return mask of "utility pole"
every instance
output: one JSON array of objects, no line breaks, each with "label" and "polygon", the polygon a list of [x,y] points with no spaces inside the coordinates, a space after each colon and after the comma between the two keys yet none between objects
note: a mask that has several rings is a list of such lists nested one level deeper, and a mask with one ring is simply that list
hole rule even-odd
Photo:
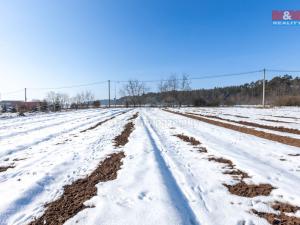
[{"label": "utility pole", "polygon": [[111,99],[110,94],[110,80],[108,80],[108,94],[109,100],[108,105],[110,109],[110,97]]},{"label": "utility pole", "polygon": [[116,107],[116,81],[115,83],[115,95],[114,99],[115,109]]},{"label": "utility pole", "polygon": [[25,88],[25,102],[27,102],[27,88]]},{"label": "utility pole", "polygon": [[266,69],[263,69],[263,90],[262,103],[264,109],[265,107],[265,85],[266,73]]}]

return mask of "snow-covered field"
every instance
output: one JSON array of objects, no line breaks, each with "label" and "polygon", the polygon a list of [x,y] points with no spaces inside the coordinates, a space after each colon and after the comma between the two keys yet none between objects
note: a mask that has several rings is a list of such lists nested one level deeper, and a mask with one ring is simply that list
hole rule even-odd
[{"label": "snow-covered field", "polygon": [[[235,123],[236,125],[292,138],[296,141],[294,146],[229,129],[159,109],[147,108],[121,109],[95,109],[46,114],[31,115],[24,117],[1,117],[0,122],[0,168],[5,168],[0,174],[0,224],[27,224],[43,215],[47,207],[45,203],[51,203],[63,195],[65,186],[92,173],[100,162],[113,153],[122,151],[126,154],[122,160],[123,164],[117,174],[117,178],[96,184],[97,194],[84,203],[89,207],[81,209],[64,224],[95,225],[115,225],[168,224],[234,225],[266,225],[271,223],[254,212],[270,213],[277,215],[281,213],[271,207],[276,201],[300,207],[300,148],[296,147],[300,134],[280,131]],[[270,126],[300,130],[300,108],[275,108],[265,109],[228,107],[226,108],[194,108],[168,109],[175,112],[186,113],[221,117],[209,119],[232,124],[235,122],[225,120],[243,121]],[[266,184],[272,187],[269,193],[253,193],[257,190],[239,190],[239,194],[230,191],[227,185],[234,185],[241,182],[250,185]],[[114,138],[122,132],[129,119],[134,125],[134,130],[130,135],[127,143],[119,147],[114,146]],[[300,217],[300,210],[283,214],[292,217]],[[216,159],[230,160],[232,165],[220,162]],[[243,177],[229,172],[242,172],[248,176]],[[136,119],[131,119],[136,112],[140,113]],[[184,140],[184,137],[195,138]]]}]

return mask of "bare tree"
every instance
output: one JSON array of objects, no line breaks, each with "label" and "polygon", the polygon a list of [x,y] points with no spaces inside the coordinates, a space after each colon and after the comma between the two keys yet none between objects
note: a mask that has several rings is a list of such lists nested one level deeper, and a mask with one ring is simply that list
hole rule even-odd
[{"label": "bare tree", "polygon": [[182,74],[182,76],[179,83],[179,87],[180,87],[177,98],[179,106],[180,107],[182,106],[183,102],[187,102],[187,101],[189,97],[190,93],[189,91],[191,90],[190,86],[190,82],[189,77],[187,74]]},{"label": "bare tree", "polygon": [[138,105],[141,106],[143,102],[143,96],[147,90],[147,89],[144,83],[139,81],[140,80],[129,80],[123,87],[123,88],[121,91],[121,95],[125,96],[125,101],[135,107]]},{"label": "bare tree", "polygon": [[52,92],[48,92],[46,96],[46,100],[50,107],[53,111],[57,111],[63,109],[63,108],[65,109],[69,107],[70,103],[70,99],[68,95],[64,93],[58,93],[51,91]]},{"label": "bare tree", "polygon": [[76,94],[76,95],[73,99],[73,107],[76,108],[88,108],[93,102],[95,98],[93,93],[90,91],[86,90]]},{"label": "bare tree", "polygon": [[190,90],[190,81],[187,74],[183,74],[181,78],[178,78],[176,74],[172,74],[167,80],[159,82],[158,89],[161,95],[161,101],[163,104],[167,104],[169,106],[173,106],[177,105],[180,107],[187,97],[188,90]]}]

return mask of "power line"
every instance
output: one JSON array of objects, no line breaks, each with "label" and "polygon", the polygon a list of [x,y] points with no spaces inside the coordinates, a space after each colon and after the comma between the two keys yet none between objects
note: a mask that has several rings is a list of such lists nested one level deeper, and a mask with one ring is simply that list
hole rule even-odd
[{"label": "power line", "polygon": [[[234,73],[221,74],[209,75],[196,76],[194,77],[188,78],[188,80],[200,80],[214,78],[227,77],[236,76],[240,76],[258,73],[263,72],[262,68],[261,70],[248,71],[244,72]],[[107,83],[107,80],[103,81],[99,81],[90,83],[74,85],[65,86],[57,87],[52,87],[32,88],[26,88],[29,90],[52,90],[67,89],[71,88],[84,87],[96,85],[103,84]],[[284,70],[266,69],[267,72],[279,72],[296,73],[300,72],[300,71],[296,70]],[[159,79],[155,80],[141,80],[141,82],[150,83],[161,82],[168,81],[168,79],[163,79],[157,80]],[[16,93],[23,92],[23,89],[14,91],[9,92],[5,92],[1,94],[11,94]],[[127,81],[129,80],[112,80],[112,82],[119,83],[129,82]],[[177,78],[177,80],[182,80],[181,78]]]},{"label": "power line", "polygon": [[[221,74],[213,75],[208,75],[196,77],[188,78],[188,80],[197,80],[213,78],[223,77],[236,76],[252,74],[261,72],[264,70],[257,70],[253,71],[250,71],[238,73]],[[168,81],[168,79],[161,79],[159,80],[141,80],[141,82],[149,83],[154,82]],[[116,80],[118,81],[113,81],[116,82],[128,82],[128,80]],[[181,79],[176,79],[179,80],[183,80]]]},{"label": "power line", "polygon": [[24,89],[19,89],[19,90],[8,92],[3,92],[0,94],[6,94],[4,95],[10,94],[19,93],[24,91]]},{"label": "power line", "polygon": [[266,69],[266,71],[271,72],[280,72],[295,73],[300,73],[300,70],[280,70],[270,69]]},{"label": "power line", "polygon": [[108,81],[101,81],[97,82],[89,83],[85,84],[75,85],[66,86],[58,87],[54,87],[38,88],[29,88],[27,89],[36,90],[53,90],[64,89],[73,88],[80,87],[91,86],[105,83]]}]

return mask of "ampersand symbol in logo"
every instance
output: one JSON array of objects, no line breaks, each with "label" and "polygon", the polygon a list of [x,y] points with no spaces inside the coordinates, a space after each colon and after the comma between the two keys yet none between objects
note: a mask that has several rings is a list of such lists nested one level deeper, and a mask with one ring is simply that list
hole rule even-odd
[{"label": "ampersand symbol in logo", "polygon": [[291,20],[292,18],[289,11],[284,11],[283,16],[283,20]]}]

